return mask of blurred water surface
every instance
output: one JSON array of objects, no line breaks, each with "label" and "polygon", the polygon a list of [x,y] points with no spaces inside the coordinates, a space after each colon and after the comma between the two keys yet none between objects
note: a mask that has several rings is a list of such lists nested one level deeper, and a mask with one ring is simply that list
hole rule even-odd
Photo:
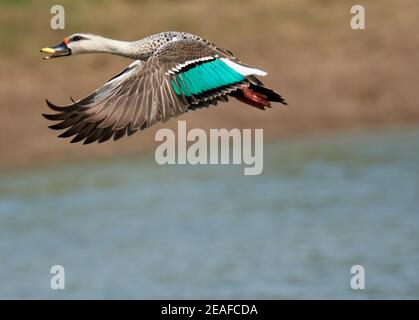
[{"label": "blurred water surface", "polygon": [[[65,164],[59,166],[0,172],[0,298],[283,298],[419,298],[419,130],[392,130],[373,134],[356,134],[300,139],[265,145],[264,173],[259,176],[244,176],[241,166],[158,166],[152,158],[130,158],[112,162]],[[58,291],[49,289],[50,267],[56,264],[64,265],[66,273],[66,290]],[[366,290],[356,292],[350,288],[350,267],[356,264],[364,265],[366,272]]]}]

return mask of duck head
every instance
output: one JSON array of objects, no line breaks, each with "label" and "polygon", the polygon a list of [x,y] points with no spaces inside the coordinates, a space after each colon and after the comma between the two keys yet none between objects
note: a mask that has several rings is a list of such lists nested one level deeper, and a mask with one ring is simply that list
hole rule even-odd
[{"label": "duck head", "polygon": [[104,50],[105,44],[105,38],[89,34],[77,33],[64,38],[63,42],[55,46],[47,47],[41,49],[41,52],[49,54],[42,59],[48,59],[84,53],[101,52]]}]

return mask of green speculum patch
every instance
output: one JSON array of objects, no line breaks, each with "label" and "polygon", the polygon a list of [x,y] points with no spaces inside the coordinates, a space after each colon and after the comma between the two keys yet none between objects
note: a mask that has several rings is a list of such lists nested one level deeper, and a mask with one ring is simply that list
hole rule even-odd
[{"label": "green speculum patch", "polygon": [[177,75],[171,80],[171,84],[176,94],[185,96],[198,95],[210,90],[216,89],[225,86],[245,80],[244,76],[228,66],[227,64],[220,60],[212,60],[195,66]]}]

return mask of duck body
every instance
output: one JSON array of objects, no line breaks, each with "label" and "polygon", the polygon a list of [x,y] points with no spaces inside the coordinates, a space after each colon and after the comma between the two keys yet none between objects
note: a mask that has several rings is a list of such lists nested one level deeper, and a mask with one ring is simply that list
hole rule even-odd
[{"label": "duck body", "polygon": [[[126,57],[136,60],[140,60],[144,61],[153,55],[156,51],[167,43],[179,40],[191,40],[196,41],[205,45],[217,48],[214,44],[196,35],[185,32],[171,31],[163,32],[151,35],[145,38],[140,40],[127,43]],[[188,52],[185,52],[183,54],[187,56]],[[175,59],[178,57],[172,57]]]},{"label": "duck body", "polygon": [[52,54],[44,58],[52,58],[87,53],[106,53],[118,55],[135,60],[129,66],[98,89],[86,97],[66,106],[57,106],[47,100],[48,106],[57,113],[44,115],[47,119],[59,122],[49,127],[58,130],[67,129],[59,137],[73,137],[72,142],[82,141],[86,144],[97,141],[100,143],[111,139],[117,140],[126,134],[130,135],[139,130],[143,130],[160,121],[164,122],[183,113],[216,104],[220,101],[228,101],[229,95],[247,104],[262,110],[271,106],[271,101],[286,104],[285,100],[274,91],[264,86],[257,76],[265,76],[266,72],[244,64],[229,51],[219,47],[209,41],[190,33],[171,31],[151,35],[141,40],[130,42],[109,39],[91,34],[76,34],[64,39],[63,43],[55,47],[41,49],[41,51]]}]

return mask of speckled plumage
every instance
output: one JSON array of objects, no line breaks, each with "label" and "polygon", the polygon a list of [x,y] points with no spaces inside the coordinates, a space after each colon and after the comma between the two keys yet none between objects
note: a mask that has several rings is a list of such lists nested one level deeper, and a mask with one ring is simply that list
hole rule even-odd
[{"label": "speckled plumage", "polygon": [[[214,44],[207,40],[196,35],[185,32],[170,31],[166,32],[163,32],[151,35],[141,40],[135,41],[131,43],[130,49],[131,57],[132,59],[145,60],[155,53],[158,49],[162,47],[169,42],[173,42],[177,40],[182,40],[189,39],[195,41],[191,41],[191,46],[190,50],[193,51],[194,48],[193,43],[197,42],[202,44],[208,47],[213,48],[221,52],[226,55],[233,55],[227,51],[218,47]],[[188,52],[182,52],[178,54],[188,57]],[[160,52],[160,56],[164,56],[164,52],[167,52],[167,50],[163,50]],[[202,49],[201,45],[199,48]]]}]

